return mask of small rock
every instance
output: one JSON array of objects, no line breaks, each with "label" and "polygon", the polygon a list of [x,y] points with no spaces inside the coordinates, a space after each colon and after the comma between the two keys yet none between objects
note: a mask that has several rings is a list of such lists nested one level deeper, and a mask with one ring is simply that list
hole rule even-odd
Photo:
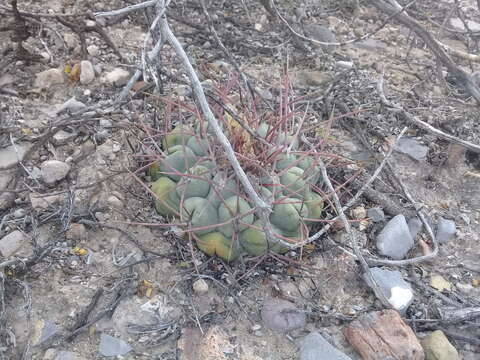
[{"label": "small rock", "polygon": [[59,69],[51,68],[53,69],[46,70],[37,74],[35,79],[34,86],[37,88],[43,89],[47,89],[54,85],[60,84],[64,84],[64,79],[63,74]]},{"label": "small rock", "polygon": [[292,78],[292,82],[295,87],[305,88],[306,87],[320,87],[329,83],[332,79],[331,75],[327,72],[311,70],[299,70],[301,71],[294,72]]},{"label": "small rock", "polygon": [[423,224],[421,220],[419,218],[415,217],[409,219],[408,224],[409,230],[411,235],[414,240],[418,234],[422,229],[423,228]]},{"label": "small rock", "polygon": [[350,360],[350,357],[349,357],[340,351],[328,342],[317,332],[312,332],[306,336],[299,342],[300,348],[300,360]]},{"label": "small rock", "polygon": [[15,218],[20,219],[18,218],[23,218],[26,214],[26,210],[21,208],[20,208],[16,210],[15,210],[13,214]]},{"label": "small rock", "polygon": [[120,339],[110,336],[106,334],[102,333],[100,340],[99,351],[100,355],[105,356],[113,357],[114,356],[121,356],[126,354],[132,350],[132,347],[126,342]]},{"label": "small rock", "polygon": [[86,21],[85,19],[85,24],[86,26],[91,28],[96,26],[96,22],[93,20],[87,19]]},{"label": "small rock", "polygon": [[180,84],[173,89],[175,93],[179,96],[185,96],[183,97],[189,96],[192,92],[191,87],[188,85]]},{"label": "small rock", "polygon": [[96,45],[92,45],[94,44],[87,46],[87,50],[88,54],[94,57],[98,56],[99,54],[99,47]]},{"label": "small rock", "polygon": [[[305,31],[309,37],[320,42],[329,43],[336,43],[337,41],[335,34],[327,27],[321,25],[315,24],[309,24],[304,26]],[[326,52],[330,53],[336,47],[333,45],[320,45],[314,44],[315,46],[319,46]]]},{"label": "small rock", "polygon": [[7,209],[11,207],[14,202],[15,198],[15,193],[11,192],[4,192],[0,193],[0,211],[6,210]]},{"label": "small rock", "polygon": [[405,218],[401,213],[390,220],[378,235],[377,237],[376,244],[380,254],[396,259],[403,259],[414,244],[414,241],[410,233],[410,231]]},{"label": "small rock", "polygon": [[117,197],[112,195],[108,197],[107,202],[112,208],[121,209],[124,207],[123,202]]},{"label": "small rock", "polygon": [[373,207],[375,208],[369,208],[367,211],[367,216],[374,222],[380,222],[384,220],[385,219],[385,215],[382,208],[377,207]]},{"label": "small rock", "polygon": [[440,275],[432,275],[430,281],[430,286],[440,291],[451,291],[452,285],[451,283],[446,280]]},{"label": "small rock", "polygon": [[0,149],[0,170],[8,168],[22,161],[25,155],[29,148],[29,145],[25,144],[16,144],[14,147],[13,145]]},{"label": "small rock", "polygon": [[404,154],[405,154],[418,161],[425,161],[428,151],[428,146],[423,145],[419,144],[417,140],[413,138],[409,137],[403,137],[395,144],[395,150]]},{"label": "small rock", "polygon": [[65,33],[63,37],[64,41],[67,46],[67,48],[71,50],[75,48],[78,44],[78,41],[76,36],[72,33]]},{"label": "small rock", "polygon": [[62,329],[54,323],[47,320],[40,320],[35,323],[33,334],[33,339],[32,343],[36,346],[44,343],[50,339],[57,334]]},{"label": "small rock", "polygon": [[54,136],[53,134],[53,143],[58,146],[60,145],[64,145],[72,141],[77,135],[77,133],[73,132],[71,133],[63,130],[59,130]]},{"label": "small rock", "polygon": [[41,164],[41,171],[43,180],[46,184],[51,185],[55,184],[56,182],[61,180],[65,178],[70,170],[70,165],[61,161],[55,160],[48,160]]},{"label": "small rock", "polygon": [[0,239],[0,253],[5,259],[15,254],[22,246],[27,239],[24,233],[18,230],[16,230],[6,235]]},{"label": "small rock", "polygon": [[456,226],[454,221],[440,217],[437,224],[436,233],[436,239],[438,243],[443,244],[447,242],[455,236],[456,230]]},{"label": "small rock", "polygon": [[[373,277],[380,289],[394,309],[402,313],[404,313],[413,301],[414,293],[409,283],[405,282],[400,271],[395,271],[378,268],[370,268]],[[367,284],[371,285],[366,277]]]},{"label": "small rock", "polygon": [[80,64],[80,70],[81,68],[80,77],[80,83],[83,84],[88,84],[92,82],[95,78],[95,74],[93,66],[91,62],[86,60],[82,60]]},{"label": "small rock", "polygon": [[115,84],[115,86],[120,86],[125,85],[128,81],[130,77],[130,73],[128,71],[121,68],[115,68],[114,70],[106,74],[105,81],[111,84]]},{"label": "small rock", "polygon": [[367,313],[362,315],[352,322],[342,330],[349,343],[356,349],[363,359],[374,360],[396,359],[401,360],[424,360],[424,353],[423,349],[411,328],[404,322],[397,311],[393,310],[386,310],[382,311]]},{"label": "small rock", "polygon": [[306,322],[306,316],[304,312],[296,308],[295,304],[288,301],[276,298],[267,298],[264,302],[262,307],[261,314],[262,320],[265,326],[273,330],[285,333],[295,329],[304,327]]},{"label": "small rock", "polygon": [[73,352],[67,351],[59,351],[54,359],[55,360],[77,360],[78,358],[77,354]]},{"label": "small rock", "polygon": [[440,330],[436,330],[430,334],[424,339],[421,342],[425,352],[425,360],[459,360],[459,355],[457,351],[453,346],[448,340],[444,333]]},{"label": "small rock", "polygon": [[204,294],[208,292],[209,288],[208,283],[203,279],[197,279],[193,284],[193,290],[198,294]]},{"label": "small rock", "polygon": [[76,223],[72,223],[69,228],[66,232],[65,235],[67,239],[75,241],[81,241],[85,239],[86,237],[86,229],[85,225]]},{"label": "small rock", "polygon": [[[466,29],[463,20],[459,18],[451,18],[450,21],[451,26],[458,30],[462,31],[466,31]],[[470,20],[465,20],[466,23],[470,31],[475,32],[476,32],[480,31],[480,23]]]},{"label": "small rock", "polygon": [[57,110],[57,114],[61,114],[65,112],[69,112],[73,113],[81,110],[85,108],[86,106],[85,104],[79,101],[74,97],[73,97],[68,100]]},{"label": "small rock", "polygon": [[355,219],[363,219],[367,217],[367,213],[365,208],[362,206],[356,206],[352,211],[352,215],[354,218]]},{"label": "small rock", "polygon": [[345,69],[349,69],[353,68],[354,64],[353,62],[345,61],[337,61],[336,64],[339,67]]}]

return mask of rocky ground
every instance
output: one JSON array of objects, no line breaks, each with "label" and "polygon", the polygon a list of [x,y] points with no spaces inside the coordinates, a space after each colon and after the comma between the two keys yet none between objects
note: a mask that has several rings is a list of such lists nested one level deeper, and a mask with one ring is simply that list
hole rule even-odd
[{"label": "rocky ground", "polygon": [[[183,0],[170,5],[167,16],[207,89],[229,81],[236,62],[266,103],[276,109],[287,73],[298,108],[322,125],[317,134],[328,139],[325,151],[329,174],[345,204],[374,172],[404,126],[408,127],[381,175],[347,213],[366,259],[401,260],[430,255],[435,248],[413,207],[421,208],[440,245],[437,256],[408,265],[393,262],[372,264],[371,273],[394,310],[387,310],[365,281],[340,223],[311,245],[286,254],[228,264],[205,255],[179,236],[154,209],[144,165],[149,129],[162,131],[171,111],[167,98],[193,105],[192,93],[180,62],[170,47],[164,47],[156,76],[161,82],[161,94],[153,93],[152,78],[138,81],[121,107],[110,107],[139,65],[153,15],[142,10],[119,17],[93,18],[91,13],[123,8],[131,1],[18,1],[19,15],[11,13],[11,1],[0,4],[0,15],[9,31],[0,31],[0,244],[1,264],[0,353],[3,359],[99,359],[110,356],[125,359],[385,359],[479,359],[480,339],[478,316],[480,312],[480,155],[416,125],[382,104],[382,96],[420,120],[441,131],[474,144],[480,144],[479,106],[438,63],[426,45],[413,33],[366,3],[355,9],[355,1],[281,1],[277,5],[283,20],[257,2],[208,2],[210,17],[230,56],[223,53],[209,29],[200,4]],[[408,11],[441,42],[464,53],[479,54],[479,9],[476,1],[446,1],[418,1]],[[470,74],[480,70],[479,62],[454,57],[455,64]],[[352,42],[342,46],[321,46],[297,36],[292,31],[323,42]],[[23,42],[24,52],[18,50],[18,36],[30,34]],[[325,217],[335,212],[331,206],[326,208]],[[17,33],[10,27],[16,15]],[[383,75],[383,94],[377,87]],[[409,202],[402,185],[415,203]]]}]

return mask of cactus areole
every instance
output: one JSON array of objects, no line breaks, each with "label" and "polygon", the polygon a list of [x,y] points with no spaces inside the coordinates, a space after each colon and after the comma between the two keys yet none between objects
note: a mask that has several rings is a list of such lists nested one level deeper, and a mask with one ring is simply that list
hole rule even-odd
[{"label": "cactus areole", "polygon": [[[216,255],[227,261],[234,260],[243,254],[259,256],[269,251],[284,253],[289,249],[277,243],[271,244],[264,232],[264,225],[256,215],[254,204],[244,193],[242,187],[237,181],[225,156],[207,127],[197,123],[192,126],[178,125],[162,138],[163,155],[149,167],[148,172],[153,182],[151,187],[157,212],[164,217],[178,219],[182,224],[186,224],[185,235],[190,236],[199,249],[209,255]],[[237,157],[257,192],[267,204],[271,204],[270,222],[274,235],[285,243],[295,244],[308,238],[309,227],[322,217],[323,199],[316,191],[320,177],[316,152],[299,151],[296,137],[262,122],[255,130],[258,138],[252,136],[241,128],[229,124],[223,129],[234,147]],[[258,137],[267,140],[259,142]]]}]

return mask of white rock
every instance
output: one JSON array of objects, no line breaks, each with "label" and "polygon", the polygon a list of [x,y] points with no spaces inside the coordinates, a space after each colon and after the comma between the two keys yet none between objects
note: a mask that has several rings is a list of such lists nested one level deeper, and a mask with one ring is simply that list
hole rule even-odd
[{"label": "white rock", "polygon": [[53,143],[56,145],[63,145],[73,140],[77,135],[78,134],[74,132],[72,133],[67,132],[63,130],[59,130],[54,136],[53,134]]},{"label": "white rock", "polygon": [[130,77],[130,73],[128,71],[121,68],[117,68],[111,71],[112,72],[107,73],[105,79],[107,83],[114,84],[117,86],[121,86],[126,84],[128,81]]},{"label": "white rock", "polygon": [[198,294],[204,294],[208,292],[209,288],[208,283],[203,279],[197,279],[193,284],[193,290]]},{"label": "white rock", "polygon": [[83,84],[88,84],[94,80],[95,78],[95,74],[93,66],[91,62],[87,60],[83,60],[80,64],[80,71],[81,69],[80,76],[80,83]]},{"label": "white rock", "polygon": [[34,85],[36,88],[45,89],[52,87],[51,86],[64,83],[64,79],[63,74],[59,69],[51,68],[53,69],[46,70],[37,74],[35,80]]},{"label": "white rock", "polygon": [[51,185],[60,180],[64,179],[67,175],[70,170],[70,165],[58,160],[48,160],[41,164],[41,170],[43,181],[48,184]]},{"label": "white rock", "polygon": [[76,112],[81,110],[85,108],[86,106],[85,104],[79,101],[74,97],[72,97],[63,104],[61,106],[58,110],[57,113],[58,114],[65,112]]},{"label": "white rock", "polygon": [[22,161],[27,151],[28,151],[29,145],[16,144],[15,146],[10,146],[0,149],[0,170],[3,169],[8,168],[21,161]]},{"label": "white rock", "polygon": [[2,238],[0,241],[0,252],[3,257],[7,258],[15,254],[21,247],[26,239],[26,237],[23,232],[19,231],[20,230],[15,230]]}]

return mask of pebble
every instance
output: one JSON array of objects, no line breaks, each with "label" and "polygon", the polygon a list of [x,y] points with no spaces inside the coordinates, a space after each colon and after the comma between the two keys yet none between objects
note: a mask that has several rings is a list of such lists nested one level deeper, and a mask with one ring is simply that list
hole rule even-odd
[{"label": "pebble", "polygon": [[189,96],[192,92],[192,90],[190,86],[188,85],[180,84],[174,88],[174,92],[179,96]]},{"label": "pebble", "polygon": [[440,330],[436,330],[428,335],[426,338],[421,341],[421,343],[424,349],[425,355],[425,360],[459,360],[459,355],[457,351],[449,341],[445,334]]},{"label": "pebble", "polygon": [[0,193],[0,211],[6,210],[7,209],[14,203],[15,197],[15,193],[11,192],[2,192],[4,193]]},{"label": "pebble", "polygon": [[438,243],[443,244],[447,242],[455,236],[456,230],[456,226],[454,221],[440,217],[437,224],[436,231],[436,239]]},{"label": "pebble", "polygon": [[426,160],[426,158],[428,151],[428,146],[423,145],[419,143],[416,139],[409,137],[403,137],[395,144],[395,150],[404,154],[405,154],[418,161],[422,161]]},{"label": "pebble", "polygon": [[300,360],[349,360],[352,359],[340,351],[323,338],[322,335],[315,331],[309,334],[299,341],[300,351]]},{"label": "pebble", "polygon": [[292,303],[283,299],[273,298],[267,298],[264,302],[261,311],[261,316],[264,326],[268,328],[279,332],[286,333],[295,329],[304,328],[306,321],[306,313],[300,310]]},{"label": "pebble", "polygon": [[[375,281],[393,308],[403,314],[406,313],[405,312],[412,302],[414,297],[413,291],[409,283],[404,280],[401,272],[396,270],[388,270],[376,267],[370,269],[370,270]],[[366,277],[366,281],[371,287],[371,285]]]},{"label": "pebble", "polygon": [[377,248],[380,254],[386,256],[399,260],[404,258],[408,252],[414,245],[414,241],[410,233],[410,231],[405,218],[401,213],[391,219],[377,236],[376,243]]},{"label": "pebble", "polygon": [[452,287],[452,284],[445,279],[445,278],[440,275],[432,275],[430,281],[430,286],[442,292],[445,291],[451,291]]},{"label": "pebble", "polygon": [[422,229],[423,228],[423,224],[421,220],[419,218],[415,217],[409,219],[408,224],[409,230],[411,235],[414,240],[418,234]]},{"label": "pebble", "polygon": [[47,89],[54,85],[60,84],[64,84],[64,77],[62,72],[58,69],[52,68],[36,74],[36,78],[34,82],[34,87],[42,89]]},{"label": "pebble", "polygon": [[14,147],[13,145],[0,149],[0,170],[8,168],[14,165],[23,160],[26,153],[28,151],[29,145],[25,144],[16,144]]},{"label": "pebble", "polygon": [[113,84],[116,86],[120,86],[124,85],[128,82],[130,77],[130,73],[126,70],[121,68],[116,68],[110,72],[106,74],[105,79],[107,83]]},{"label": "pebble", "polygon": [[64,145],[70,142],[77,136],[77,132],[73,132],[71,133],[63,130],[59,130],[54,136],[53,134],[53,143],[58,146],[60,145]]},{"label": "pebble", "polygon": [[61,194],[55,195],[43,195],[32,193],[29,196],[30,201],[33,209],[36,210],[45,210],[49,208],[50,206],[61,203],[65,197]]},{"label": "pebble", "polygon": [[26,210],[21,208],[20,208],[16,210],[15,210],[13,214],[15,218],[20,219],[18,218],[23,218],[26,214]]},{"label": "pebble", "polygon": [[68,49],[72,50],[73,49],[78,45],[78,41],[76,36],[72,33],[65,33],[63,37],[63,39],[68,48]]},{"label": "pebble", "polygon": [[18,230],[14,230],[14,231],[6,235],[0,239],[0,253],[5,259],[15,254],[22,246],[27,239],[24,233]]},{"label": "pebble", "polygon": [[81,241],[85,239],[86,237],[86,229],[85,225],[76,223],[72,223],[67,231],[66,230],[65,236],[67,240]]},{"label": "pebble", "polygon": [[47,320],[38,320],[34,326],[33,339],[32,343],[36,346],[44,343],[55,335],[58,334],[61,329],[59,326],[52,322]]},{"label": "pebble", "polygon": [[57,110],[57,114],[60,114],[65,112],[69,112],[73,113],[81,110],[85,108],[86,106],[85,104],[79,101],[74,97],[73,97],[68,100]]},{"label": "pebble", "polygon": [[208,283],[203,279],[197,279],[193,284],[193,289],[195,293],[200,294],[204,294],[208,292],[209,288]]},{"label": "pebble", "polygon": [[371,208],[367,209],[367,215],[372,221],[373,222],[380,222],[384,220],[385,219],[385,215],[382,208],[377,207],[373,207],[375,208]]},{"label": "pebble", "polygon": [[124,355],[131,351],[132,347],[126,342],[120,339],[110,336],[106,334],[102,333],[100,340],[99,351],[100,355],[109,357],[120,356]]},{"label": "pebble", "polygon": [[336,64],[339,67],[345,69],[349,69],[353,68],[354,64],[353,62],[345,61],[337,61]]},{"label": "pebble", "polygon": [[83,60],[80,64],[80,71],[81,69],[80,76],[80,83],[85,85],[91,83],[95,78],[95,74],[93,66],[91,62],[87,60]]},{"label": "pebble", "polygon": [[99,47],[96,45],[92,45],[94,44],[87,46],[87,50],[88,54],[94,57],[99,55]]},{"label": "pebble", "polygon": [[65,178],[70,170],[70,165],[61,161],[55,160],[48,160],[41,164],[41,171],[43,180],[46,184],[51,185],[55,184],[56,182],[61,180]]},{"label": "pebble", "polygon": [[362,206],[356,206],[352,211],[352,216],[356,219],[363,219],[367,217],[367,213],[365,208]]},{"label": "pebble", "polygon": [[[309,37],[320,42],[333,43],[337,42],[336,36],[328,27],[316,24],[309,24],[304,26],[305,31]],[[322,49],[326,52],[330,53],[336,47],[332,45],[320,45]],[[314,44],[316,46],[320,46],[315,44]]]}]

